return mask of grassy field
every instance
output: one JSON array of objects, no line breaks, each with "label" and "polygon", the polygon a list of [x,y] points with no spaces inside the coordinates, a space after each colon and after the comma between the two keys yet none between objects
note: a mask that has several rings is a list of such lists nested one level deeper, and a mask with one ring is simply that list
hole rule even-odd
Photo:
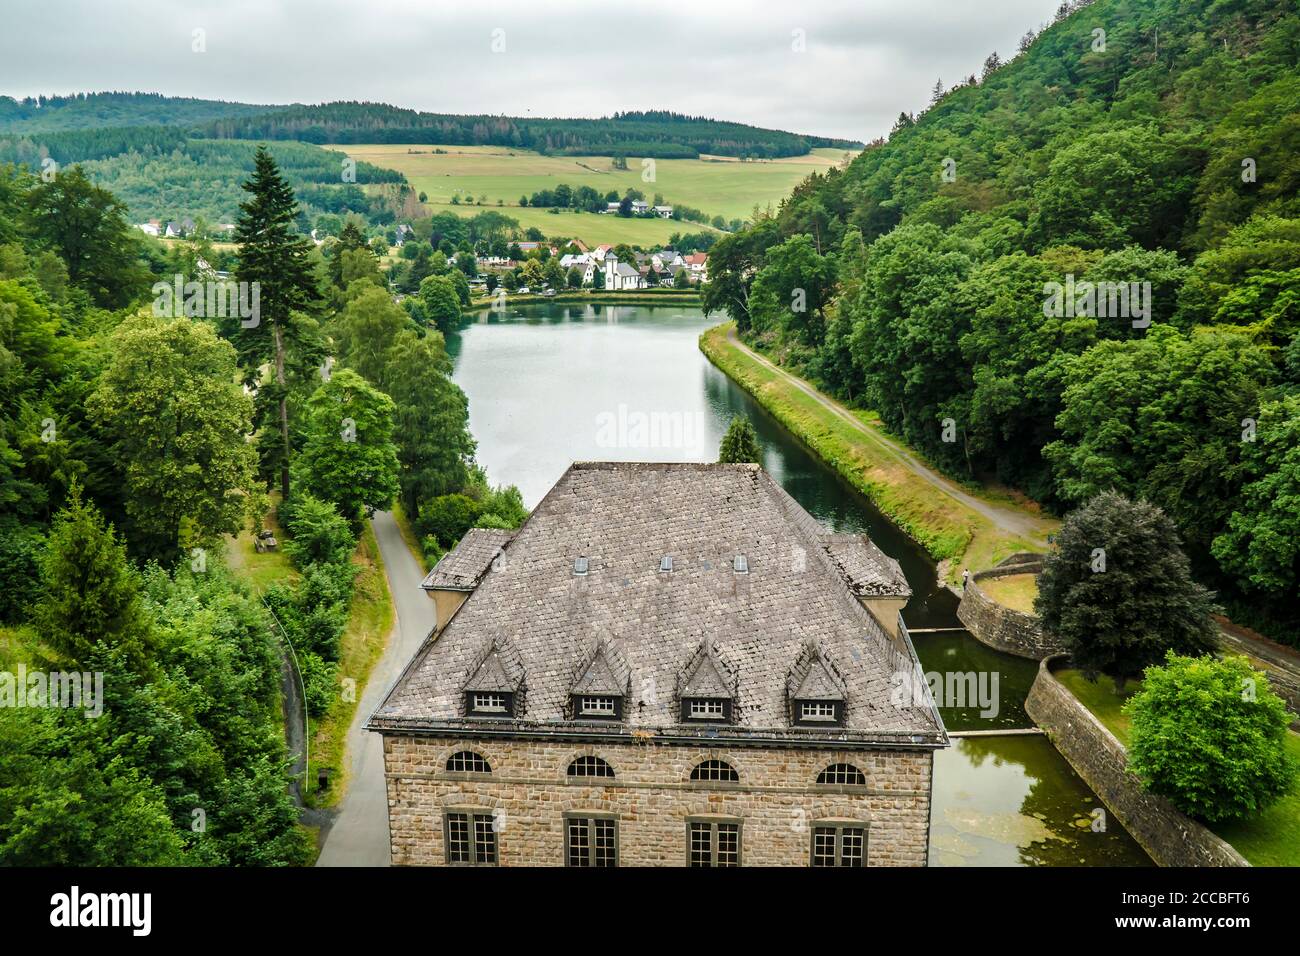
[{"label": "grassy field", "polygon": [[[955,584],[965,566],[974,571],[986,569],[1014,552],[1042,550],[1039,544],[1000,529],[980,513],[939,490],[907,467],[897,452],[884,443],[879,420],[869,412],[854,412],[856,417],[883,440],[858,431],[772,371],[732,345],[727,338],[728,324],[708,330],[701,336],[700,345],[707,357],[760,402],[764,407],[846,479],[937,560],[950,561],[947,579]],[[1011,503],[1002,496],[980,495],[1005,507]],[[1058,523],[1042,517],[1043,534],[1054,529]]]},{"label": "grassy field", "polygon": [[[611,157],[546,156],[530,151],[494,147],[402,145],[352,145],[345,150],[350,157],[402,172],[418,192],[426,192],[430,211],[471,216],[485,208],[499,210],[519,220],[523,227],[535,226],[548,234],[577,236],[588,242],[624,242],[645,244],[664,241],[673,232],[708,228],[685,221],[626,219],[596,214],[554,213],[517,205],[521,196],[558,185],[591,186],[603,193],[638,188],[650,199],[659,192],[669,204],[683,204],[726,219],[749,218],[755,205],[775,207],[807,175],[839,165],[846,153],[833,149],[818,149],[805,156],[748,162],[722,157],[704,157],[692,160],[655,160],[652,182],[642,178],[647,172],[639,158],[628,158],[626,171],[613,169]],[[469,196],[483,205],[465,205],[463,200]],[[462,199],[462,205],[449,205],[454,194]]]},{"label": "grassy field", "polygon": [[[1300,778],[1296,779],[1290,791],[1263,812],[1235,822],[1215,824],[1210,829],[1233,846],[1255,866],[1300,866]],[[1131,721],[1121,710],[1124,703],[1141,689],[1142,681],[1129,681],[1122,694],[1116,692],[1113,681],[1104,676],[1091,683],[1078,670],[1064,669],[1055,673],[1058,680],[1068,689],[1127,747],[1130,738]],[[1292,759],[1300,764],[1300,734],[1287,732],[1286,748]]]},{"label": "grassy field", "polygon": [[1033,605],[1037,592],[1037,578],[1035,574],[1026,573],[986,579],[979,582],[979,587],[991,598],[1006,607],[1026,613],[1033,613]]}]

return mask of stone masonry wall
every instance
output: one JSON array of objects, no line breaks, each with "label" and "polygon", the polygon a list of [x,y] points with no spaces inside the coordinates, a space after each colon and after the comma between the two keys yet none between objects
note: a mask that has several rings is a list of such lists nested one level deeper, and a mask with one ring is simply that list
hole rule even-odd
[{"label": "stone masonry wall", "polygon": [[967,579],[957,613],[958,618],[979,641],[995,649],[1018,656],[1038,660],[1062,652],[1063,648],[1056,640],[1045,634],[1036,615],[1014,610],[996,602],[980,587],[980,582],[999,577],[1041,571],[1041,555],[1038,560],[1008,561],[992,569],[976,573]]},{"label": "stone masonry wall", "polygon": [[1026,711],[1035,722],[1046,731],[1055,746],[1157,864],[1164,866],[1249,866],[1248,862],[1230,845],[1197,822],[1180,812],[1163,798],[1145,791],[1136,777],[1127,770],[1127,754],[1123,745],[1051,672],[1052,665],[1065,659],[1059,656],[1043,661],[1026,702]]},{"label": "stone masonry wall", "polygon": [[[498,855],[501,865],[564,866],[565,811],[591,810],[618,815],[619,866],[683,866],[687,859],[686,817],[717,816],[741,820],[741,865],[808,866],[813,822],[824,820],[858,820],[868,827],[867,866],[925,866],[927,859],[932,763],[929,751],[852,751],[670,746],[649,742],[590,747],[548,742],[461,740],[384,736],[392,862],[396,865],[444,865],[442,810],[448,807],[481,807],[499,814]],[[727,761],[739,774],[740,784],[689,782],[690,769],[707,758]],[[817,773],[837,762],[851,763],[865,773],[866,787],[817,786]],[[614,768],[615,779],[566,777],[568,764],[583,755],[600,756]],[[444,770],[448,756],[463,749],[478,752],[490,763],[492,774],[449,773]]]}]

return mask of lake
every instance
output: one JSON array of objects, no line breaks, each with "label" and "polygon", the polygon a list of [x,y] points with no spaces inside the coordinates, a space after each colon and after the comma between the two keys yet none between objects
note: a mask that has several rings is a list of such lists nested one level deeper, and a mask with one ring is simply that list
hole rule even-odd
[{"label": "lake", "polygon": [[[864,533],[900,563],[914,593],[903,615],[910,628],[957,627],[955,595],[937,583],[933,560],[702,355],[696,343],[701,332],[717,322],[696,309],[639,305],[547,304],[480,313],[467,319],[447,343],[454,365],[453,377],[469,397],[471,430],[478,443],[477,457],[494,483],[517,485],[532,508],[574,460],[715,461],[720,440],[734,415],[752,421],[763,448],[763,467],[829,531]],[[1117,821],[1101,815],[1101,802],[1043,736],[962,737],[936,756],[930,865],[1151,865],[1148,857]],[[990,690],[997,679],[995,706],[942,707],[948,730],[1023,728],[1033,726],[1022,707],[1037,664],[993,651],[964,633],[916,634],[914,641],[926,672],[980,674]]]}]

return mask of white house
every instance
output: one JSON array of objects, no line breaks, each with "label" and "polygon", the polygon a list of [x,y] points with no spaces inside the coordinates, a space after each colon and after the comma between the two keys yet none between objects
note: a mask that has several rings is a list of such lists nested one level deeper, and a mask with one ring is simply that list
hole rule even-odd
[{"label": "white house", "polygon": [[641,289],[646,287],[646,282],[638,269],[618,260],[611,251],[606,257],[604,271],[606,291],[617,291]]},{"label": "white house", "polygon": [[669,205],[657,205],[653,207],[653,211],[658,217],[666,219],[671,219],[673,214],[673,207]]},{"label": "white house", "polygon": [[640,200],[634,200],[631,205],[631,210],[634,215],[641,215],[647,213],[649,209],[649,205],[647,202]]}]

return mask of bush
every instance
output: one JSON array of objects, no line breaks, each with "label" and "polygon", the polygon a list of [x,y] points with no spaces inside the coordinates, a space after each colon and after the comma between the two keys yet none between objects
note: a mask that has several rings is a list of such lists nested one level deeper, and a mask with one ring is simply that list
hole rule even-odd
[{"label": "bush", "polygon": [[297,658],[302,675],[307,711],[313,717],[319,717],[326,713],[333,702],[335,696],[336,674],[336,665],[323,659],[313,652],[298,652]]},{"label": "bush", "polygon": [[5,584],[0,590],[0,623],[14,623],[26,618],[40,595],[40,557],[44,550],[44,536],[26,529],[10,528],[0,531],[0,580]]},{"label": "bush", "polygon": [[1216,630],[1210,616],[1214,609],[1211,593],[1192,580],[1188,563],[1172,521],[1158,508],[1144,501],[1133,502],[1113,492],[1105,492],[1067,517],[1045,561],[1035,606],[1044,629],[1061,640],[1074,662],[1090,680],[1105,672],[1120,685],[1163,659],[1167,651],[1193,655],[1212,649]]},{"label": "bush", "polygon": [[1270,689],[1264,673],[1254,671],[1245,658],[1182,657],[1169,652],[1166,665],[1147,668],[1143,689],[1124,706],[1132,721],[1129,751],[1130,766],[1151,792],[1162,795],[1187,814],[1211,823],[1243,817],[1261,810],[1289,789],[1297,770],[1286,754],[1285,744],[1289,718],[1283,701]]},{"label": "bush", "polygon": [[315,563],[347,563],[356,547],[357,539],[347,521],[338,511],[336,506],[304,492],[300,492],[280,507],[279,515],[283,526],[290,536],[290,540],[284,544],[285,551],[297,566],[301,567]]},{"label": "bush", "polygon": [[461,494],[438,496],[424,506],[418,518],[417,530],[422,537],[431,535],[445,548],[451,548],[476,521],[482,512],[479,503],[469,496]]}]

